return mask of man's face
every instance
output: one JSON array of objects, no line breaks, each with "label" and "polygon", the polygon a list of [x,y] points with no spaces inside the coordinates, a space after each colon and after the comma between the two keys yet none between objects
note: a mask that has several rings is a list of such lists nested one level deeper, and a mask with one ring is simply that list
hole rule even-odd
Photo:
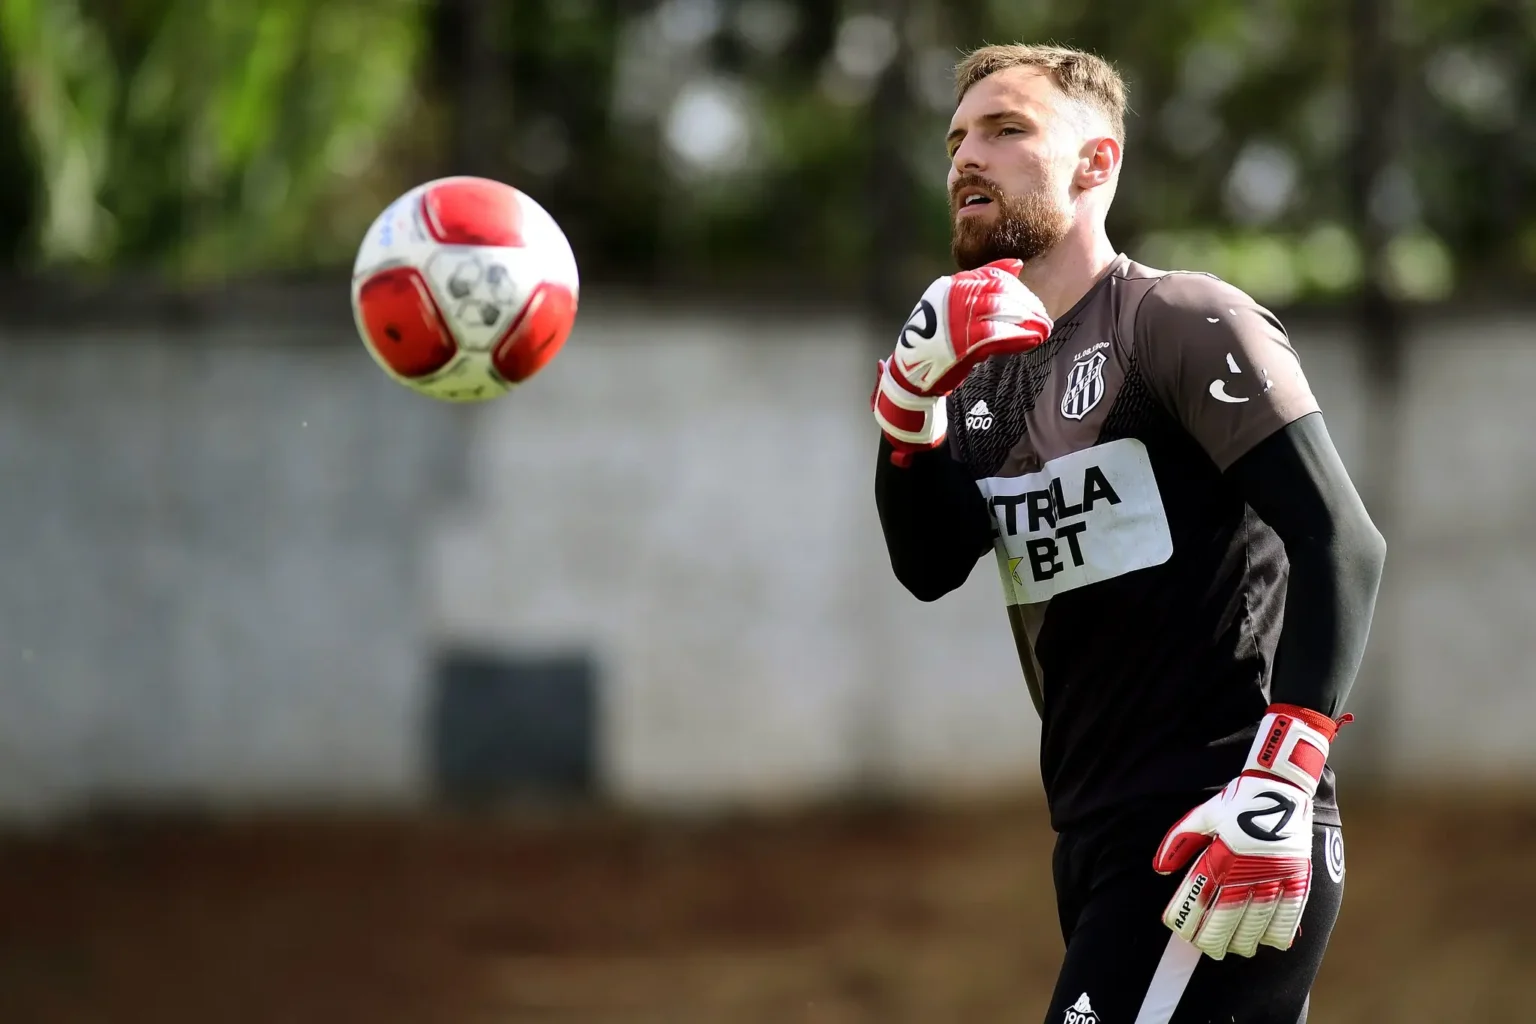
[{"label": "man's face", "polygon": [[948,179],[952,221],[952,254],[958,267],[965,271],[1008,256],[1028,261],[1047,252],[1067,234],[1074,216],[1072,176],[1079,157],[1081,131],[1071,114],[1070,102],[1058,89],[1047,72],[1032,68],[1013,68],[990,75],[970,88],[959,104],[952,119],[947,142],[951,163]]}]

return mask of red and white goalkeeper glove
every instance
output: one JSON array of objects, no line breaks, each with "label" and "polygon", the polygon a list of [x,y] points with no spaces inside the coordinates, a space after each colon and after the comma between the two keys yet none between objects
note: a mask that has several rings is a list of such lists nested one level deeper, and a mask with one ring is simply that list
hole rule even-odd
[{"label": "red and white goalkeeper glove", "polygon": [[1040,300],[1018,278],[1024,264],[1016,259],[1003,259],[972,270],[938,278],[928,287],[905,326],[893,355],[881,363],[879,379],[871,401],[876,420],[894,448],[893,461],[904,465],[913,452],[934,448],[943,442],[947,429],[945,398],[976,365],[991,356],[1029,351],[1047,340],[1053,325]]},{"label": "red and white goalkeeper glove", "polygon": [[1241,775],[1215,796],[1186,815],[1166,835],[1154,858],[1154,870],[1169,875],[1200,854],[1164,911],[1163,921],[1171,930],[1217,960],[1229,953],[1252,957],[1260,944],[1287,950],[1294,942],[1309,893],[1312,875],[1313,801],[1336,731],[1350,716],[1337,722],[1316,711],[1289,705],[1270,705]]}]

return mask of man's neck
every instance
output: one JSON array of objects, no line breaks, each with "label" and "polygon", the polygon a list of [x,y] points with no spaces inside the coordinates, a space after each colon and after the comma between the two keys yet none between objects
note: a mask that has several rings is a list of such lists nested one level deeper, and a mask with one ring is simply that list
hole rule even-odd
[{"label": "man's neck", "polygon": [[1049,315],[1055,320],[1068,312],[1103,276],[1118,255],[1105,233],[1100,230],[1083,236],[1069,234],[1047,253],[1027,263],[1021,275],[1022,280],[1044,304]]}]

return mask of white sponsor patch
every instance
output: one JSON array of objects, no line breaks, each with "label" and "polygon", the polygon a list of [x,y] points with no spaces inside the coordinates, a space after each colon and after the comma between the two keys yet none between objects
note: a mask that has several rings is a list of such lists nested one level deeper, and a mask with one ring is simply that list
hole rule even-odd
[{"label": "white sponsor patch", "polygon": [[1165,511],[1146,448],[1137,439],[1126,438],[1066,455],[1046,463],[1039,472],[1019,477],[994,477],[977,481],[997,526],[996,549],[1008,604],[1032,604],[1049,600],[1054,595],[1166,562],[1172,556],[1172,542]]}]

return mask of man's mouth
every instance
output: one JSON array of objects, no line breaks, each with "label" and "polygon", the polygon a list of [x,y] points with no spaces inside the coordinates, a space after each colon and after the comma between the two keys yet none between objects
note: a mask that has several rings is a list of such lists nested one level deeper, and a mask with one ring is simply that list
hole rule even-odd
[{"label": "man's mouth", "polygon": [[986,188],[978,184],[966,184],[955,192],[956,214],[960,215],[968,211],[977,211],[993,204],[993,199]]},{"label": "man's mouth", "polygon": [[977,212],[993,204],[991,197],[979,192],[972,192],[961,196],[957,210],[957,215],[963,215],[969,212]]}]

